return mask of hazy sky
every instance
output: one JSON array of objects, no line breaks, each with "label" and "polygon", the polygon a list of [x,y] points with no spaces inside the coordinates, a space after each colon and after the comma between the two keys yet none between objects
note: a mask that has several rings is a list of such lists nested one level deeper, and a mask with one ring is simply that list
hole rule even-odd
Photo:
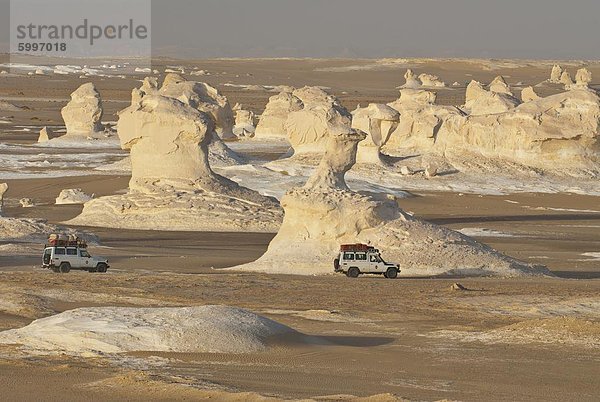
[{"label": "hazy sky", "polygon": [[[154,55],[189,57],[407,57],[415,56],[452,57],[576,59],[600,59],[600,0],[306,0],[153,0],[152,37]],[[0,0],[0,42],[4,43],[0,51],[7,52],[8,21],[8,0]]]}]

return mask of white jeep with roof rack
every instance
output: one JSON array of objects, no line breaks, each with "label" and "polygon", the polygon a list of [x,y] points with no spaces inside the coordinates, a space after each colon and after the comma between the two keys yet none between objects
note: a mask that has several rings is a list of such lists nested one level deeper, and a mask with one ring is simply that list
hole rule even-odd
[{"label": "white jeep with roof rack", "polygon": [[335,272],[340,272],[344,273],[349,277],[355,278],[362,274],[381,274],[390,279],[395,279],[400,271],[399,265],[390,263],[384,261],[378,249],[364,244],[350,244],[346,245],[341,245],[339,255],[334,261],[334,268]]},{"label": "white jeep with roof rack", "polygon": [[60,273],[68,273],[72,269],[85,270],[89,272],[107,272],[109,265],[107,259],[100,257],[92,257],[87,250],[87,243],[73,236],[56,235],[52,234],[47,241],[50,243],[45,246],[42,258],[42,267],[50,269],[55,272]]}]

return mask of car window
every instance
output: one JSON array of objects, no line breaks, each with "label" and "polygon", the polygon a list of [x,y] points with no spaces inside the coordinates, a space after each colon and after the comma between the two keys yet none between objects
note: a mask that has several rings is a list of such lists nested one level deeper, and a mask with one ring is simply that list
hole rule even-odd
[{"label": "car window", "polygon": [[367,260],[367,256],[366,253],[356,253],[356,260],[365,261]]},{"label": "car window", "polygon": [[90,255],[87,251],[83,250],[80,250],[80,253],[81,257],[89,258],[90,256]]},{"label": "car window", "polygon": [[370,258],[370,262],[379,262],[379,260],[378,256],[374,255],[371,255]]},{"label": "car window", "polygon": [[77,254],[77,249],[73,248],[69,248],[66,250],[66,254],[69,255],[76,256]]},{"label": "car window", "polygon": [[354,260],[354,253],[344,253],[344,260]]},{"label": "car window", "polygon": [[46,255],[51,255],[52,251],[52,249],[46,249],[44,253]]},{"label": "car window", "polygon": [[65,255],[65,249],[63,248],[56,248],[55,250],[55,254],[58,255]]}]

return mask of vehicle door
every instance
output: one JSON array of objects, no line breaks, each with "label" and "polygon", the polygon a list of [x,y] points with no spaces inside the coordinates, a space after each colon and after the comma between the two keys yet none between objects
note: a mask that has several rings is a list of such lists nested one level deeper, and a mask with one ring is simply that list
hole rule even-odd
[{"label": "vehicle door", "polygon": [[345,272],[349,267],[354,266],[354,252],[344,252],[342,256],[343,257],[342,262],[342,268]]},{"label": "vehicle door", "polygon": [[355,255],[355,265],[359,268],[361,272],[369,272],[371,268],[367,258],[367,253],[365,252],[356,252]]},{"label": "vehicle door", "polygon": [[52,248],[47,248],[44,250],[43,261],[43,265],[48,265],[51,263],[52,253]]},{"label": "vehicle door", "polygon": [[379,254],[372,253],[370,254],[369,255],[369,261],[371,268],[372,272],[380,272],[381,270],[381,260],[378,255]]},{"label": "vehicle door", "polygon": [[82,261],[80,261],[80,257],[79,257],[77,248],[75,247],[67,247],[66,250],[66,256],[65,260],[70,264],[72,268],[82,268]]},{"label": "vehicle door", "polygon": [[58,266],[59,266],[61,262],[66,261],[66,251],[64,247],[55,247],[54,250],[54,255],[52,259],[52,261],[53,265]]},{"label": "vehicle door", "polygon": [[93,260],[90,254],[84,249],[79,249],[79,255],[80,259],[82,262],[83,268],[88,268],[93,266]]}]

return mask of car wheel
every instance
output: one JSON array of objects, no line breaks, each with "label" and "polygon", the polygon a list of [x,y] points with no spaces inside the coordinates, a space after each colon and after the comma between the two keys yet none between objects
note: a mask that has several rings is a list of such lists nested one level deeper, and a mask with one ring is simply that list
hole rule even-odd
[{"label": "car wheel", "polygon": [[352,278],[356,278],[358,277],[360,273],[359,269],[355,267],[350,267],[347,272],[347,276]]},{"label": "car wheel", "polygon": [[62,273],[69,273],[71,269],[71,267],[69,263],[64,262],[60,264],[59,268],[59,272]]},{"label": "car wheel", "polygon": [[107,272],[107,265],[103,263],[99,263],[96,268],[97,271],[103,273]]},{"label": "car wheel", "polygon": [[396,278],[398,274],[398,270],[395,268],[389,267],[391,268],[388,268],[385,274],[385,277],[390,279],[394,279]]}]

